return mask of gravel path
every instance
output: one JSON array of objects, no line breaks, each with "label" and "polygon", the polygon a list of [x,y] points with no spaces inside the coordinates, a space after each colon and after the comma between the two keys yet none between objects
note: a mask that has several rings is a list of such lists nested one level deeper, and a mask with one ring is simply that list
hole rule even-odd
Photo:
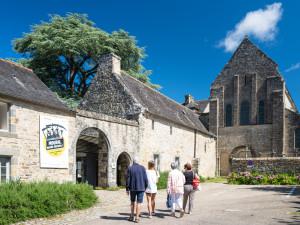
[{"label": "gravel path", "polygon": [[[300,191],[300,187],[288,186],[241,186],[221,184],[206,183],[202,185],[203,191],[196,193],[196,206],[192,215],[186,215],[182,218],[174,218],[170,217],[170,212],[166,209],[165,204],[166,195],[165,191],[160,191],[157,196],[157,215],[151,219],[147,218],[147,213],[146,204],[144,203],[141,211],[143,212],[140,224],[179,225],[248,225],[277,225],[281,224],[300,225],[300,202],[299,197]],[[129,199],[124,190],[118,191],[96,191],[101,201],[91,208],[86,210],[76,211],[49,219],[38,219],[21,223],[18,225],[68,225],[106,225],[133,224],[127,221],[129,214]]]}]

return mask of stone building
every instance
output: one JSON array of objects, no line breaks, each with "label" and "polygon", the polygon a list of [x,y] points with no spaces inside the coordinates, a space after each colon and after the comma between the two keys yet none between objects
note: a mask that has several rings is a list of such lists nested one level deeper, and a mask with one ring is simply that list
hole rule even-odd
[{"label": "stone building", "polygon": [[214,177],[216,169],[216,146],[215,136],[206,129],[193,111],[179,104],[121,71],[120,66],[120,58],[111,53],[102,57],[99,62],[99,69],[84,98],[75,112],[68,109],[37,77],[31,70],[4,60],[0,60],[0,163],[1,181],[6,181],[10,179],[33,180],[42,180],[87,182],[95,186],[107,186],[124,185],[124,179],[126,171],[134,156],[138,157],[141,163],[146,166],[148,161],[153,159],[158,170],[167,171],[171,162],[175,161],[181,168],[185,162],[192,161],[200,175]]},{"label": "stone building", "polygon": [[[99,62],[99,69],[78,109],[76,121],[78,131],[85,131],[89,127],[99,131],[102,140],[94,145],[93,152],[90,151],[88,138],[79,138],[77,145],[78,157],[83,152],[87,152],[86,157],[90,154],[98,154],[98,157],[91,157],[94,161],[94,168],[88,168],[94,175],[93,179],[102,182],[101,186],[105,185],[105,181],[111,182],[109,185],[119,184],[124,185],[124,181],[120,180],[123,176],[124,170],[129,164],[133,156],[137,155],[143,165],[147,166],[147,161],[154,160],[159,171],[168,171],[171,162],[175,161],[181,168],[185,162],[193,161],[199,173],[204,176],[214,176],[216,169],[216,155],[215,136],[209,133],[198,118],[197,114],[165,96],[134,78],[121,71],[120,66],[120,58],[112,54],[109,54],[102,57]],[[98,167],[98,174],[93,173]],[[82,159],[77,158],[77,162]],[[109,176],[107,179],[105,173]]]},{"label": "stone building", "polygon": [[[278,70],[277,64],[257,47],[256,47],[246,36],[229,61],[211,85],[209,101],[205,101],[207,105],[205,113],[199,102],[201,102],[193,100],[191,96],[187,96],[184,105],[197,111],[200,116],[200,120],[205,115],[208,122],[209,131],[217,135],[218,162],[219,170],[221,175],[227,175],[231,170],[231,162],[237,163],[236,159],[255,158],[256,161],[260,159],[265,160],[272,160],[270,157],[275,157],[277,161],[282,161],[281,166],[286,167],[283,171],[287,171],[289,164],[288,157],[295,157],[299,154],[300,142],[300,118],[297,109],[282,77]],[[249,159],[248,163],[253,164]],[[242,162],[247,163],[247,159]]]},{"label": "stone building", "polygon": [[[75,113],[73,113],[63,104],[59,100],[40,80],[32,71],[26,68],[8,61],[0,60],[0,176],[0,181],[3,182],[10,179],[33,180],[41,180],[45,179],[59,181],[73,181],[73,161],[70,160],[68,165],[63,168],[54,168],[42,167],[40,159],[40,117],[53,117],[65,120],[69,123],[69,139],[72,139],[72,136],[75,131]],[[74,151],[68,151],[68,159],[74,158]]]}]

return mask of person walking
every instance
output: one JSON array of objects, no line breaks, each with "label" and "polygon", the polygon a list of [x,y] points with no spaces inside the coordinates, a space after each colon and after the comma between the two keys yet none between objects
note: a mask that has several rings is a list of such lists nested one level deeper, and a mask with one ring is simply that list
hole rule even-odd
[{"label": "person walking", "polygon": [[185,208],[186,210],[187,201],[189,201],[188,214],[192,214],[192,211],[194,206],[194,202],[195,192],[196,192],[193,187],[193,179],[196,178],[200,179],[199,178],[192,170],[192,166],[191,163],[186,163],[185,166],[185,170],[183,174],[184,174],[185,178],[184,190],[183,205],[183,210],[186,212]]},{"label": "person walking", "polygon": [[[145,167],[139,164],[138,163],[138,159],[136,156],[133,161],[133,164],[129,167],[127,172],[126,187],[126,191],[129,196],[130,194],[131,206],[131,212],[130,216],[128,220],[131,221],[135,221],[136,223],[139,223],[140,219],[140,211],[141,205],[143,202],[144,193],[148,185],[148,181],[146,173]],[[136,214],[135,219],[135,220],[134,219],[134,213]]]},{"label": "person walking", "polygon": [[148,181],[148,186],[146,189],[145,194],[146,192],[148,210],[149,214],[149,218],[152,218],[152,215],[155,215],[155,199],[157,191],[158,174],[156,170],[155,169],[155,165],[154,161],[149,161],[148,164],[148,170],[146,170],[147,177]]},{"label": "person walking", "polygon": [[179,208],[180,212],[180,217],[183,217],[184,215],[184,211],[182,205],[182,199],[184,192],[184,188],[185,178],[182,172],[177,169],[177,166],[175,162],[171,163],[171,170],[168,176],[168,186],[167,191],[169,195],[170,193],[171,199],[171,215],[175,217],[175,214],[176,206]]}]

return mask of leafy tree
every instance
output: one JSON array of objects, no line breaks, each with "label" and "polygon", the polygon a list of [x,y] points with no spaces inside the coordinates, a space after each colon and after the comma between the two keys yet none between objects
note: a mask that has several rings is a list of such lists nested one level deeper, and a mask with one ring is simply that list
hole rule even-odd
[{"label": "leafy tree", "polygon": [[52,90],[57,92],[60,96],[81,97],[85,94],[89,85],[97,70],[99,57],[104,54],[109,52],[113,52],[122,58],[121,65],[122,69],[143,82],[155,87],[158,86],[151,84],[149,77],[151,71],[145,70],[141,64],[146,55],[144,49],[138,46],[135,37],[129,35],[129,33],[123,30],[115,31],[110,34],[96,27],[94,23],[85,15],[79,14],[68,14],[64,17],[57,15],[50,16],[50,21],[33,26],[31,32],[26,34],[21,38],[14,40],[14,49],[18,52],[23,54],[24,58],[19,62],[33,69],[34,71]]}]

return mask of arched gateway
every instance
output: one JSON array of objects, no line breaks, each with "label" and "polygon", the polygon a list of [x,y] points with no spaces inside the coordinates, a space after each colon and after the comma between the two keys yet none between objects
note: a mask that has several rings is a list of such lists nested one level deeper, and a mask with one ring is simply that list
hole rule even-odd
[{"label": "arched gateway", "polygon": [[108,157],[109,145],[108,140],[104,133],[100,129],[91,127],[83,130],[80,134],[76,144],[76,181],[79,183],[87,183],[91,185],[95,186],[108,187]]},{"label": "arched gateway", "polygon": [[117,185],[120,186],[125,186],[126,184],[126,173],[129,166],[131,162],[130,156],[126,152],[122,152],[119,156],[117,160]]}]

